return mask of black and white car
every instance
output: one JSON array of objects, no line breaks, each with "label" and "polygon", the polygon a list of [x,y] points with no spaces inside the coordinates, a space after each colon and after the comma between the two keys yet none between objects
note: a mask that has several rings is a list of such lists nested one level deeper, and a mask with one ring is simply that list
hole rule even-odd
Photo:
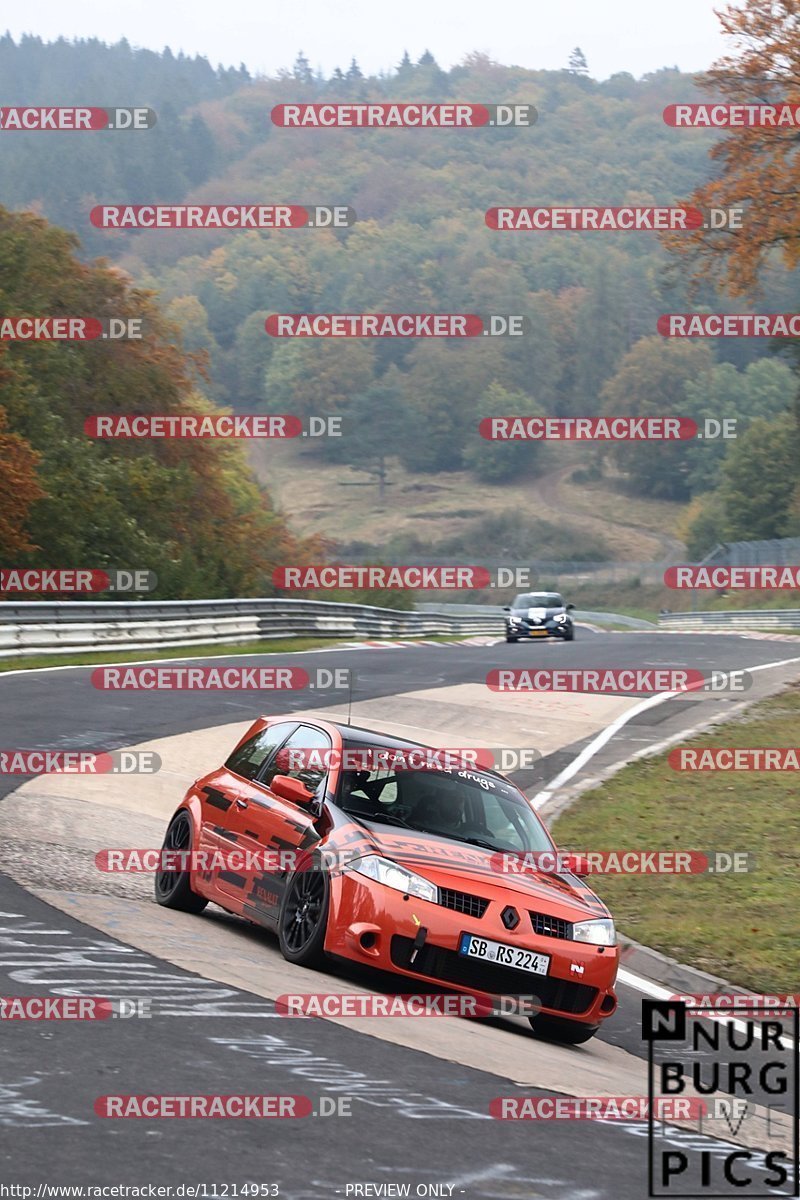
[{"label": "black and white car", "polygon": [[575,627],[570,612],[576,607],[570,603],[566,603],[560,594],[552,592],[518,594],[510,605],[503,608],[506,613],[505,624],[506,642],[513,642],[538,638],[559,638],[565,641],[573,641],[575,636]]}]

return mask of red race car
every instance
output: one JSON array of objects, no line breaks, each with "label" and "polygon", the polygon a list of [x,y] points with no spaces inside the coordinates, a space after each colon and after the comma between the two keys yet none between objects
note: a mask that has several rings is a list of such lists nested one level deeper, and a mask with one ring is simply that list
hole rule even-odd
[{"label": "red race car", "polygon": [[[497,771],[440,765],[442,752],[372,731],[315,719],[281,717],[257,719],[222,766],[194,782],[168,825],[154,891],[159,905],[199,913],[209,901],[276,932],[285,959],[311,968],[334,956],[486,998],[536,995],[538,1012],[529,1018],[535,1033],[572,1043],[586,1042],[617,1006],[614,988],[619,959],[614,924],[606,907],[576,874],[539,869],[536,854],[554,858],[555,846],[524,794]],[[532,860],[535,868],[509,869]]]}]

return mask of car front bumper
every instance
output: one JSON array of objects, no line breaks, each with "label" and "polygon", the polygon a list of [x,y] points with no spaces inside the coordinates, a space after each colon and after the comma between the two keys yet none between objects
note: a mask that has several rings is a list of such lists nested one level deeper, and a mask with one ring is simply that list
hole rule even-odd
[{"label": "car front bumper", "polygon": [[542,625],[527,625],[513,626],[506,622],[506,636],[527,640],[542,639],[549,637],[560,638],[566,638],[571,634],[573,627],[572,622],[561,623],[549,622]]},{"label": "car front bumper", "polygon": [[[513,893],[494,894],[481,919],[437,904],[408,897],[370,879],[348,872],[333,880],[326,946],[327,953],[457,991],[480,995],[533,998],[543,1013],[597,1025],[616,1009],[614,986],[619,960],[619,948],[582,943],[533,934],[527,904],[536,907],[536,900]],[[541,975],[459,955],[458,951],[463,932],[550,956],[548,975]],[[517,909],[521,921],[513,932],[505,927],[499,915],[509,903]]]}]

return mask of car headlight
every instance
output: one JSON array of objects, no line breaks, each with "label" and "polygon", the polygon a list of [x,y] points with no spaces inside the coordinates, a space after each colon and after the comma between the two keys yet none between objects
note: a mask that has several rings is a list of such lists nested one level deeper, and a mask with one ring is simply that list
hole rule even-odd
[{"label": "car headlight", "polygon": [[432,902],[437,904],[439,896],[438,889],[433,883],[390,860],[377,855],[368,855],[355,861],[345,869],[364,876],[402,893]]},{"label": "car headlight", "polygon": [[509,623],[513,625],[517,625],[521,624],[521,619],[513,616],[510,616],[508,619]]},{"label": "car headlight", "polygon": [[573,924],[572,931],[573,940],[596,945],[616,945],[616,933],[613,920],[608,918],[584,921]]},{"label": "car headlight", "polygon": [[568,614],[564,613],[563,614],[559,614],[555,616],[555,622],[560,623],[566,623],[569,619]]}]

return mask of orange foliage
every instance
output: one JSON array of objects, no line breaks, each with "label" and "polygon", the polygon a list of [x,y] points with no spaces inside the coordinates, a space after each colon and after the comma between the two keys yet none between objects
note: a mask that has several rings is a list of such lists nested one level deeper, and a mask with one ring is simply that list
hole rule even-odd
[{"label": "orange foliage", "polygon": [[[721,164],[721,174],[694,191],[689,203],[698,207],[744,208],[741,230],[699,230],[666,235],[664,240],[671,250],[692,260],[689,267],[696,283],[711,277],[734,296],[757,295],[759,271],[772,253],[779,254],[787,270],[795,268],[800,260],[800,169],[798,129],[788,127],[733,128],[711,148],[711,157]],[[718,14],[726,34],[733,38],[738,52],[720,59],[700,82],[721,103],[800,104],[800,0],[746,0],[741,7],[731,5]]]},{"label": "orange foliage", "polygon": [[22,437],[12,433],[4,432],[7,422],[6,411],[0,407],[0,554],[11,563],[15,555],[27,553],[37,548],[31,544],[25,528],[26,521],[31,505],[45,494],[36,482],[36,467],[40,457]]}]

